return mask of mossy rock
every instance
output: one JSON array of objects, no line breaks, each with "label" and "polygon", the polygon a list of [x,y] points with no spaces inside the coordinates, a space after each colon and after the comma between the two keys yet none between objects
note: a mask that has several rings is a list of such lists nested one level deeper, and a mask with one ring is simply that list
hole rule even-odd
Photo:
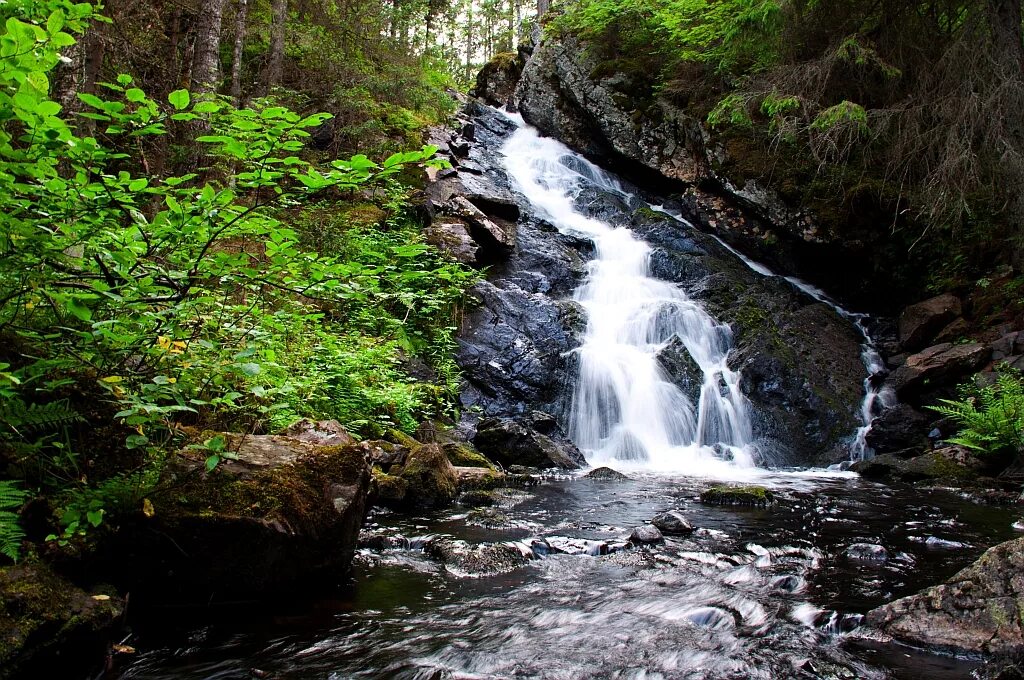
[{"label": "mossy rock", "polygon": [[376,505],[393,506],[402,504],[405,500],[408,490],[408,481],[402,477],[388,474],[376,468],[373,471],[373,499]]},{"label": "mossy rock", "polygon": [[491,490],[510,485],[510,477],[494,469],[475,467],[459,467],[455,469],[458,477],[458,487],[460,491]]},{"label": "mossy rock", "polygon": [[758,507],[765,507],[775,502],[774,493],[765,487],[757,486],[740,486],[723,485],[711,487],[700,494],[700,501],[705,504],[714,505],[734,505]]},{"label": "mossy rock", "polygon": [[456,471],[437,444],[425,444],[411,452],[407,462],[401,473],[401,478],[408,482],[407,500],[410,505],[417,507],[443,507],[451,504],[457,494],[458,480]]},{"label": "mossy rock", "polygon": [[419,448],[423,444],[411,436],[397,429],[392,429],[387,431],[385,438],[386,440],[405,447],[411,451]]},{"label": "mossy rock", "polygon": [[92,664],[99,665],[110,641],[112,628],[122,615],[125,603],[112,589],[100,588],[95,592],[87,593],[69,583],[41,564],[8,566],[0,571],[0,678],[23,677],[65,677],[82,674]]},{"label": "mossy rock", "polygon": [[474,467],[489,468],[493,469],[494,465],[482,454],[469,445],[464,443],[453,442],[442,445],[442,448],[446,456],[452,465],[459,467]]},{"label": "mossy rock", "polygon": [[459,503],[464,506],[469,507],[489,507],[495,505],[497,500],[493,491],[477,490],[470,490],[462,494],[459,498]]}]

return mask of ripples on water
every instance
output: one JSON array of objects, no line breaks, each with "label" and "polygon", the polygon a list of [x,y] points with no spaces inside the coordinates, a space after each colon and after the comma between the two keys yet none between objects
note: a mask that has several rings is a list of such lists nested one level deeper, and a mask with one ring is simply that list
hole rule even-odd
[{"label": "ripples on water", "polygon": [[[500,511],[506,519],[501,530],[467,525],[465,509],[416,518],[382,511],[371,516],[370,533],[383,536],[445,535],[474,544],[547,536],[568,546],[573,539],[620,544],[631,529],[664,510],[678,507],[698,530],[651,549],[628,549],[605,556],[553,555],[502,575],[455,575],[424,553],[418,540],[396,542],[408,548],[360,551],[352,584],[331,601],[296,604],[287,611],[228,617],[201,629],[143,627],[136,645],[149,649],[122,676],[126,678],[245,678],[257,676],[277,678],[587,678],[966,677],[971,665],[954,660],[876,648],[856,635],[859,614],[882,602],[944,579],[977,557],[983,548],[1009,536],[1012,514],[1007,510],[969,504],[950,492],[901,491],[842,476],[818,474],[765,474],[760,481],[775,488],[781,502],[768,509],[706,507],[695,500],[705,481],[634,473],[631,482],[562,478],[507,497]],[[891,559],[878,563],[848,559],[843,552],[853,542],[885,545]],[[951,549],[945,540],[968,544]]]}]

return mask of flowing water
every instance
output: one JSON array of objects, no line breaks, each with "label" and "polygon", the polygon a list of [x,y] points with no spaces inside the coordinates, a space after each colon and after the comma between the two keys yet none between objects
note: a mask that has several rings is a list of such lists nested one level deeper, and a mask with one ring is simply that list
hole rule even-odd
[{"label": "flowing water", "polygon": [[[615,463],[654,469],[710,471],[727,461],[744,468],[754,464],[752,427],[740,386],[740,375],[727,365],[732,341],[729,325],[718,323],[677,285],[650,277],[649,265],[652,248],[626,228],[612,226],[579,213],[574,204],[576,193],[586,184],[608,191],[622,192],[613,179],[554,140],[540,137],[535,129],[520,127],[502,149],[507,170],[531,205],[557,228],[593,241],[596,255],[589,264],[587,280],[574,296],[587,312],[588,325],[579,352],[580,370],[572,401],[569,432],[592,464]],[[704,375],[695,405],[669,378],[657,360],[658,352],[677,337]]]},{"label": "flowing water", "polygon": [[[622,193],[613,177],[523,126],[503,146],[506,166],[531,207],[562,231],[593,240],[596,254],[575,297],[589,318],[579,353],[580,378],[573,388],[570,430],[593,465],[609,464],[630,474],[627,480],[600,480],[571,475],[547,476],[534,485],[500,492],[492,509],[457,508],[413,516],[375,509],[366,524],[350,581],[321,599],[257,607],[214,605],[202,612],[165,610],[139,620],[131,643],[141,650],[120,676],[140,679],[351,678],[478,679],[517,678],[934,678],[968,678],[974,663],[878,645],[859,630],[861,615],[872,607],[940,581],[975,559],[985,547],[1012,536],[1012,510],[980,505],[947,490],[909,490],[878,485],[844,472],[761,469],[737,375],[727,367],[732,335],[676,286],[649,276],[649,246],[629,232],[587,217],[573,208],[575,195],[584,184]],[[712,481],[748,479],[773,489],[779,502],[763,509],[701,505],[698,495]],[[666,379],[655,359],[660,348],[677,336],[704,376],[695,402]],[[631,530],[667,510],[682,512],[697,530],[639,549],[626,543]],[[861,543],[885,547],[886,559],[863,560],[847,550]],[[874,363],[863,318],[838,310],[865,331],[865,365]],[[807,293],[835,306],[821,291],[791,279]],[[880,396],[865,398],[866,425]]]}]

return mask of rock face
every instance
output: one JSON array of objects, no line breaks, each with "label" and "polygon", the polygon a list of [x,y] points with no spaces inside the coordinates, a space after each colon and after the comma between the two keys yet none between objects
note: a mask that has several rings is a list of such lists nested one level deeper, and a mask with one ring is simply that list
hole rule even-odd
[{"label": "rock face", "polygon": [[932,646],[959,652],[997,654],[1018,651],[1024,644],[1024,546],[1024,539],[1016,539],[991,548],[976,562],[951,578],[944,584],[927,589],[916,595],[900,599],[871,611],[867,616],[867,622],[896,639],[913,645]]},{"label": "rock face", "polygon": [[474,443],[482,452],[492,459],[504,465],[519,465],[542,468],[555,467],[565,469],[578,469],[587,463],[581,451],[558,429],[550,428],[546,434],[539,431],[535,424],[529,424],[519,420],[491,418],[481,421],[478,425]]},{"label": "rock face", "polygon": [[164,486],[172,491],[152,498],[153,510],[126,521],[125,526],[100,545],[94,566],[97,578],[108,578],[137,596],[163,602],[206,602],[215,597],[263,598],[281,594],[318,577],[336,578],[350,567],[370,485],[369,444],[346,444],[351,440],[338,423],[323,423],[283,436],[248,436],[225,434],[226,448],[238,458],[224,461],[211,473],[205,473],[205,454],[184,449],[167,471]]},{"label": "rock face", "polygon": [[958,318],[963,310],[959,298],[950,294],[945,294],[908,307],[899,316],[898,325],[899,341],[905,350],[914,351],[922,349],[940,333],[951,322]]},{"label": "rock face", "polygon": [[102,588],[90,593],[83,591],[58,576],[42,564],[9,566],[0,570],[0,678],[29,677],[67,677],[69,669],[74,668],[74,675],[93,674],[88,672],[89,665],[102,658],[112,637],[112,629],[123,613],[125,602],[111,590]]}]

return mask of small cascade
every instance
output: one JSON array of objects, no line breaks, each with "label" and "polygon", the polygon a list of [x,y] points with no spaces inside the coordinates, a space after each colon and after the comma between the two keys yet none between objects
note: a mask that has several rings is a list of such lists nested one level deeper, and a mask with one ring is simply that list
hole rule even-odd
[{"label": "small cascade", "polygon": [[[784,277],[789,284],[818,301],[831,307],[842,317],[854,324],[863,338],[861,357],[867,372],[863,385],[865,396],[861,404],[860,415],[862,424],[858,429],[850,446],[850,460],[857,461],[872,457],[874,453],[867,444],[867,437],[874,419],[880,412],[896,403],[896,396],[890,387],[882,386],[881,378],[885,365],[867,326],[868,315],[849,311],[843,307],[822,290],[796,277]],[[750,259],[729,245],[719,237],[712,234],[713,238],[754,272],[767,277],[779,276],[766,266]],[[666,209],[662,206],[652,205],[652,209],[667,215],[691,227],[691,223],[680,215]]]},{"label": "small cascade", "polygon": [[[725,461],[733,468],[754,466],[753,434],[746,401],[740,390],[740,375],[727,366],[732,340],[730,327],[715,320],[677,285],[651,277],[649,264],[652,247],[625,228],[617,228],[579,212],[573,203],[582,188],[590,185],[625,196],[615,179],[553,139],[545,138],[519,121],[520,127],[503,146],[504,166],[533,207],[561,231],[588,238],[595,244],[596,256],[589,264],[587,279],[574,296],[587,313],[588,324],[579,354],[579,376],[572,399],[570,434],[593,465],[608,464],[667,470],[687,470],[693,475],[721,470]],[[681,343],[703,375],[698,392],[688,395],[671,381],[657,357],[669,343]]]}]

